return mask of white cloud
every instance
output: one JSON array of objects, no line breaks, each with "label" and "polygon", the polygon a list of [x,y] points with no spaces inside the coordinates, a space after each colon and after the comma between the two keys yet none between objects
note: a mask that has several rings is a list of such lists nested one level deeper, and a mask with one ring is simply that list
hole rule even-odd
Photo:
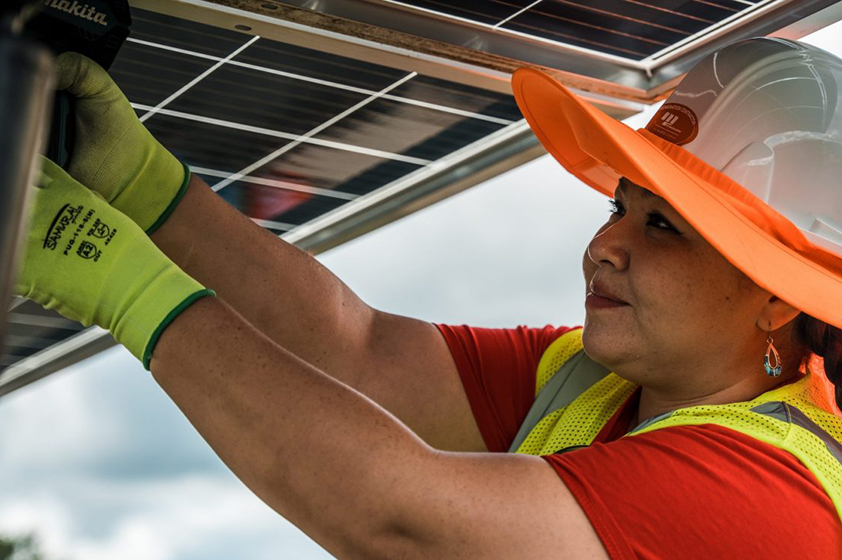
[{"label": "white cloud", "polygon": [[[37,535],[39,545],[41,549],[54,551],[61,550],[72,530],[71,526],[73,517],[66,503],[51,489],[44,488],[37,492],[31,492],[26,497],[10,498],[5,495],[0,495],[0,526],[6,535],[18,535],[33,533]],[[64,558],[63,554],[54,557]]]},{"label": "white cloud", "polygon": [[[83,384],[67,382],[75,372],[81,372],[81,368],[76,366],[53,376],[40,384],[11,394],[0,402],[0,457],[5,469],[15,469],[23,465],[48,465],[58,460],[66,464],[81,464],[92,450],[92,441],[105,445],[119,437],[119,432],[107,423],[97,422],[89,413],[95,394],[88,392]],[[91,365],[103,362],[103,356],[91,360]],[[45,438],[49,439],[49,445],[45,445]]]},{"label": "white cloud", "polygon": [[[21,478],[42,478],[56,475],[54,464],[62,464],[61,476],[73,472],[94,472],[107,477],[135,477],[144,474],[153,477],[164,472],[177,474],[198,469],[225,470],[177,409],[135,358],[122,348],[115,348],[14,393],[0,400],[0,460],[6,469]],[[159,444],[164,438],[169,445],[164,454]]]},{"label": "white cloud", "polygon": [[67,480],[69,484],[81,484],[92,499],[118,503],[124,511],[99,530],[82,530],[88,508],[72,508],[63,487],[56,487],[15,499],[4,497],[0,502],[0,526],[10,533],[36,532],[41,538],[42,549],[52,558],[65,558],[69,560],[102,560],[118,558],[122,560],[160,560],[200,558],[299,559],[331,558],[328,554],[255,497],[232,475],[178,477],[150,482],[110,484],[101,480]]}]

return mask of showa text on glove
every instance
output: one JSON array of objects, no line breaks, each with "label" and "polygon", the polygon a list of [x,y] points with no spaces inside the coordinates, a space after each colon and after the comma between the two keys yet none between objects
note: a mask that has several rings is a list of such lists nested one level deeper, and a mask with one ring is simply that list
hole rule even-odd
[{"label": "showa text on glove", "polygon": [[49,7],[83,19],[89,20],[103,26],[108,26],[107,16],[106,13],[98,11],[96,7],[81,3],[75,0],[45,0],[45,5]]}]

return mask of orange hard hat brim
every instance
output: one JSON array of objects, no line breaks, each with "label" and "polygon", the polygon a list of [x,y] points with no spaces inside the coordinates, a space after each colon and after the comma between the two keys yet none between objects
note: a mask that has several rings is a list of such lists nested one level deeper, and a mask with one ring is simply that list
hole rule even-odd
[{"label": "orange hard hat brim", "polygon": [[754,195],[686,150],[659,137],[644,129],[634,130],[582,100],[551,76],[532,68],[521,68],[512,75],[512,88],[521,112],[540,141],[550,154],[575,176],[601,193],[612,197],[621,176],[663,198],[724,257],[761,287],[815,318],[842,328],[842,259],[810,243],[796,226]]}]

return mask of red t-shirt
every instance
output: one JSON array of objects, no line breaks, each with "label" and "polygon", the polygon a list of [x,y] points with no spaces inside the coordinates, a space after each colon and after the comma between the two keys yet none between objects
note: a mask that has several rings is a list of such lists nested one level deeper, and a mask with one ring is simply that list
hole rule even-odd
[{"label": "red t-shirt", "polygon": [[[623,439],[640,396],[637,390],[604,428],[590,447],[543,458],[554,468],[587,515],[611,558],[842,558],[842,524],[831,501],[813,474],[791,454],[738,432],[715,425],[669,427]],[[536,367],[547,346],[571,328],[542,328],[492,329],[437,325],[450,347],[482,436],[491,452],[506,452],[534,399]]]}]

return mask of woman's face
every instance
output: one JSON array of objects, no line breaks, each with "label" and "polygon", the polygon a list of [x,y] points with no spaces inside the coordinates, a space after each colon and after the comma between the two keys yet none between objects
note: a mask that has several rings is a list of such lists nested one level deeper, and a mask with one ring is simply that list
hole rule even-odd
[{"label": "woman's face", "polygon": [[628,304],[614,307],[599,307],[587,304],[583,338],[585,350],[591,357],[631,381],[654,388],[713,391],[732,383],[734,373],[744,367],[749,355],[762,373],[762,347],[766,334],[757,327],[761,312],[771,297],[726,260],[663,199],[623,178],[615,194],[616,205],[606,224],[599,229],[589,245],[582,261],[587,291],[607,292]]}]

